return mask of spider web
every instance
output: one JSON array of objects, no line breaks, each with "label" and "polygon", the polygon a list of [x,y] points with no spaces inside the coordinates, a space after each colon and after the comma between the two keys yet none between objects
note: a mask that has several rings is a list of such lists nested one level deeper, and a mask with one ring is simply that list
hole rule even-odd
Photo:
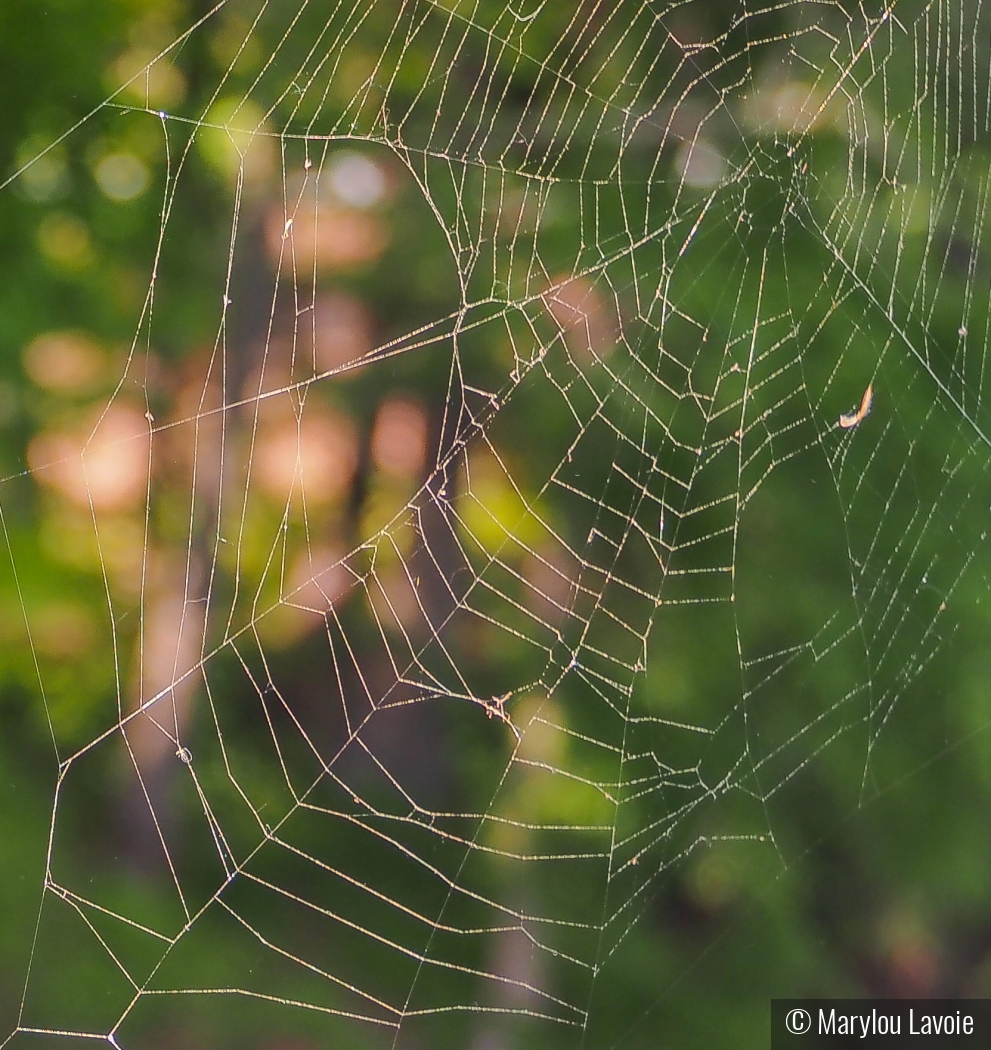
[{"label": "spider web", "polygon": [[[58,767],[39,915],[11,1046],[41,1034],[138,1046],[173,1015],[318,1032],[338,1045],[623,1045],[625,991],[659,887],[674,873],[730,851],[774,877],[797,856],[779,821],[784,798],[843,755],[841,798],[848,812],[942,748],[900,762],[883,744],[928,688],[928,672],[985,581],[986,534],[971,508],[986,506],[989,430],[984,400],[989,16],[981,3],[731,5],[452,3],[220,4],[119,78],[125,85],[53,144],[35,150],[4,189],[10,193],[95,125],[126,127],[156,143],[148,169],[160,219],[114,387],[77,426],[52,426],[28,446],[29,474],[59,517],[56,545],[86,548],[102,593],[99,658],[113,683],[84,722],[67,718],[28,595],[18,590],[38,709],[46,711]],[[199,109],[161,103],[184,55],[218,33],[228,49]],[[77,842],[108,820],[126,830],[113,862]],[[0,493],[13,585],[25,555],[11,529],[16,477]],[[56,991],[68,960],[90,967],[92,993],[73,999]],[[182,302],[189,267],[204,305],[192,321]],[[127,197],[127,159],[100,176]],[[224,245],[194,239],[197,222],[221,230]],[[648,1015],[657,987],[634,999],[634,1017]],[[224,188],[204,197],[205,170]],[[185,324],[208,335],[182,345]]]}]

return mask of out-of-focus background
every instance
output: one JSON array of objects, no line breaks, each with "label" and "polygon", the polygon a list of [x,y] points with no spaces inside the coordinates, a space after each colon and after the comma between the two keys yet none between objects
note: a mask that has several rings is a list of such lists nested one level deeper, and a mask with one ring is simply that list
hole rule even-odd
[{"label": "out-of-focus background", "polygon": [[7,0],[0,8],[0,1031],[5,1045],[224,1048],[765,1047],[771,996],[991,996],[988,522],[989,11],[978,3],[740,3],[304,0]]}]

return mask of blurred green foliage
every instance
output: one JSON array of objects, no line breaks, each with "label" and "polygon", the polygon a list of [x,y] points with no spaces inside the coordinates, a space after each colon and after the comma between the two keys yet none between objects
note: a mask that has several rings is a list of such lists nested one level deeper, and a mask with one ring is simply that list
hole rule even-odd
[{"label": "blurred green foliage", "polygon": [[[115,1033],[118,1046],[756,1047],[766,1045],[770,997],[989,994],[987,582],[988,414],[985,407],[988,117],[979,88],[989,56],[942,62],[910,41],[990,39],[983,10],[900,9],[898,31],[877,11],[797,3],[750,15],[744,5],[532,4],[202,4],[166,0],[7,0],[0,16],[0,332],[4,558],[0,584],[0,1027]],[[142,737],[135,707],[164,694],[173,721]],[[876,405],[857,429],[836,426],[871,382]],[[549,950],[521,950],[513,927]]]}]

